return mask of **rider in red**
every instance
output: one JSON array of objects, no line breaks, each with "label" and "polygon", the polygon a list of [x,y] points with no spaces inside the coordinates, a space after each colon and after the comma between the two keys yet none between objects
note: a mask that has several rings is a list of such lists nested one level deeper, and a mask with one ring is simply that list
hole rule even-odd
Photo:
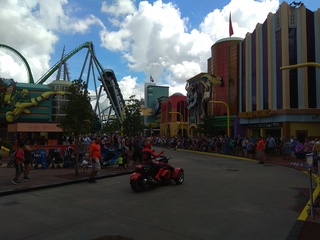
[{"label": "rider in red", "polygon": [[142,151],[142,160],[144,164],[148,164],[151,167],[156,170],[157,173],[155,177],[158,181],[161,181],[160,176],[163,170],[160,165],[153,162],[152,159],[152,158],[156,158],[160,156],[165,152],[163,151],[159,152],[161,153],[156,154],[155,155],[154,150],[151,149],[151,146],[149,142],[148,141],[145,145],[145,147]]}]

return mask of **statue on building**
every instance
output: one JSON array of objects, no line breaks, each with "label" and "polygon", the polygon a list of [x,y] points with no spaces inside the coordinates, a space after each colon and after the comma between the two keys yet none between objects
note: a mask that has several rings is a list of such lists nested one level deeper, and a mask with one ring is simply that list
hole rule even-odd
[{"label": "statue on building", "polygon": [[26,108],[38,105],[38,103],[52,95],[63,95],[66,93],[63,91],[51,91],[45,92],[35,98],[29,98],[29,91],[26,89],[19,91],[15,89],[17,83],[12,79],[6,79],[2,78],[0,81],[0,104],[1,108],[6,108],[7,111],[5,117],[7,122],[13,122],[20,117],[21,114],[24,113],[28,114],[31,113],[29,109]]},{"label": "statue on building", "polygon": [[189,109],[189,110],[195,106],[197,102],[198,98],[198,95],[196,87],[194,84],[190,84],[188,82],[185,88],[187,92],[187,109]]},{"label": "statue on building", "polygon": [[215,77],[209,74],[205,74],[200,78],[201,80],[202,85],[203,83],[204,89],[202,100],[202,116],[208,115],[207,114],[207,108],[208,104],[211,99],[212,89],[213,86],[223,86],[223,82],[221,78],[219,77]]}]

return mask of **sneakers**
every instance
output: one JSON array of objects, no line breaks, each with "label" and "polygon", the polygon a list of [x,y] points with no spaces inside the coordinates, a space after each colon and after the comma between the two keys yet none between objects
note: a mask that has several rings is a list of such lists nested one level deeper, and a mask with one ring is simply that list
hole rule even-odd
[{"label": "sneakers", "polygon": [[12,179],[11,182],[16,185],[22,183],[22,182],[17,179]]},{"label": "sneakers", "polygon": [[25,182],[30,182],[30,178],[28,177],[24,177],[22,180]]}]

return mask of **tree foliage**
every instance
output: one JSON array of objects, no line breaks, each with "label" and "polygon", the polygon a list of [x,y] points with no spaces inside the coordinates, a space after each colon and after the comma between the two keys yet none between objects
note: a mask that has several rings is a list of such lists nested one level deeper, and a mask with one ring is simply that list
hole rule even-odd
[{"label": "tree foliage", "polygon": [[140,100],[133,98],[136,96],[134,95],[129,98],[129,99],[128,103],[124,109],[123,134],[125,136],[138,136],[142,134],[143,134],[144,127],[143,122],[143,118],[139,110],[141,107],[141,101],[138,101]]},{"label": "tree foliage", "polygon": [[103,127],[102,132],[110,135],[116,133],[120,132],[120,121],[114,116],[110,116],[107,121],[103,123]]},{"label": "tree foliage", "polygon": [[[77,147],[76,159],[78,163],[79,151],[78,153],[79,146],[79,142],[80,136],[86,134],[95,132],[97,129],[97,119],[91,105],[90,100],[89,93],[87,89],[87,84],[80,80],[74,80],[69,88],[68,87],[67,102],[62,108],[63,112],[65,113],[65,117],[61,119],[59,126],[61,127],[66,135],[74,137],[75,143]],[[76,175],[78,175],[78,164],[76,164]]]},{"label": "tree foliage", "polygon": [[70,135],[81,135],[90,133],[94,131],[96,127],[96,122],[93,110],[90,101],[89,93],[87,89],[87,84],[80,80],[74,80],[72,84],[68,89],[67,99],[68,101],[62,108],[63,112],[67,115],[61,120],[60,124],[65,134]]},{"label": "tree foliage", "polygon": [[212,115],[204,115],[200,120],[200,124],[199,122],[198,127],[197,129],[198,133],[203,134],[207,136],[214,136],[216,134],[216,130],[214,122],[214,116]]}]

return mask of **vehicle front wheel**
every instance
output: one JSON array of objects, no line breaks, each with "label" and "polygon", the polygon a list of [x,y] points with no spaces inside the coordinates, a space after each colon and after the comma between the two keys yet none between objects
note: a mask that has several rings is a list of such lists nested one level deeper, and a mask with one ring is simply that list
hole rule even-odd
[{"label": "vehicle front wheel", "polygon": [[177,185],[179,185],[183,183],[184,181],[184,171],[180,170],[182,171],[179,171],[178,175],[174,180]]},{"label": "vehicle front wheel", "polygon": [[145,183],[143,182],[142,178],[140,178],[135,181],[130,181],[130,183],[131,187],[134,192],[139,192],[143,191],[145,187]]}]

